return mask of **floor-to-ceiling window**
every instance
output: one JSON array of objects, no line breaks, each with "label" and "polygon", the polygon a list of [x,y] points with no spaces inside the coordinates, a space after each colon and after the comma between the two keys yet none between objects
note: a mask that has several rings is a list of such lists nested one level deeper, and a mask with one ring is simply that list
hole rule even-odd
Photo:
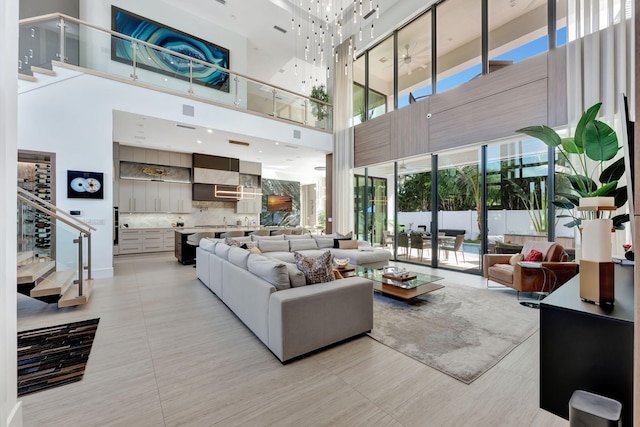
[{"label": "floor-to-ceiling window", "polygon": [[437,186],[438,196],[438,241],[439,265],[467,271],[480,272],[480,240],[483,232],[482,227],[482,216],[480,147],[470,147],[440,154],[438,156]]},{"label": "floor-to-ceiling window", "polygon": [[366,119],[365,90],[366,84],[365,77],[366,69],[365,71],[366,54],[356,59],[353,64],[353,103],[352,126],[354,126],[365,121]]},{"label": "floor-to-ceiling window", "polygon": [[450,89],[470,80],[482,73],[481,60],[481,42],[482,38],[481,23],[481,1],[473,0],[447,0],[436,5],[436,24],[437,80],[436,91],[440,93]]},{"label": "floor-to-ceiling window", "polygon": [[393,36],[390,36],[369,51],[369,65],[368,70],[369,94],[369,99],[368,110],[370,119],[380,116],[394,109],[394,88],[393,67],[394,61]]},{"label": "floor-to-ceiling window", "polygon": [[548,50],[547,21],[548,9],[546,0],[512,1],[488,1],[488,19],[489,73],[504,67]]},{"label": "floor-to-ceiling window", "polygon": [[354,218],[355,234],[358,239],[368,241],[375,246],[384,246],[386,235],[384,232],[388,227],[388,200],[387,178],[383,177],[378,177],[369,175],[369,169],[365,169],[361,168],[356,170],[354,176]]},{"label": "floor-to-ceiling window", "polygon": [[398,108],[408,105],[415,100],[418,100],[432,94],[432,88],[431,79],[432,75],[431,46],[431,22],[432,16],[430,11],[424,14],[401,29],[397,32],[398,48],[397,56],[398,68]]},{"label": "floor-to-ceiling window", "polygon": [[567,44],[567,0],[556,0],[556,46],[561,46]]}]

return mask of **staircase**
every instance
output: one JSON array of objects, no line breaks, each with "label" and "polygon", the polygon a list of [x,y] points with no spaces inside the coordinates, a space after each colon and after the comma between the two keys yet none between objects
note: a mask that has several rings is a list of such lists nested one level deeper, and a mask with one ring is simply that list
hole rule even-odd
[{"label": "staircase", "polygon": [[[95,282],[91,277],[90,261],[91,247],[91,232],[94,228],[63,211],[24,188],[18,187],[18,224],[17,289],[19,293],[48,303],[57,303],[59,308],[87,304]],[[44,250],[38,232],[45,227],[50,234]],[[44,226],[39,228],[33,224]]]}]

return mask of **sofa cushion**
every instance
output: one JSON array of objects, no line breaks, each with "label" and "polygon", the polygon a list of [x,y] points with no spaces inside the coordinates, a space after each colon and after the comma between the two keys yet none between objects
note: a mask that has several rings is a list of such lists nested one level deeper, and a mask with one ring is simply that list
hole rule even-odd
[{"label": "sofa cushion", "polygon": [[543,261],[544,255],[542,252],[538,251],[539,250],[532,249],[525,255],[524,260],[524,261],[531,262],[539,262]]},{"label": "sofa cushion", "polygon": [[205,238],[200,240],[199,247],[206,251],[211,253],[215,253],[215,246],[218,243],[207,238]]},{"label": "sofa cushion", "polygon": [[230,247],[228,254],[228,261],[233,264],[244,269],[247,269],[247,263],[250,253],[248,250],[237,247]]},{"label": "sofa cushion", "polygon": [[215,254],[221,258],[225,260],[228,260],[228,253],[231,246],[229,246],[225,244],[217,244],[215,247]]},{"label": "sofa cushion", "polygon": [[285,240],[296,240],[303,239],[308,240],[313,238],[312,235],[308,234],[304,234],[300,235],[285,235],[284,234]]},{"label": "sofa cushion", "polygon": [[334,246],[334,242],[333,237],[314,237],[314,239],[320,249],[331,248],[335,247]]},{"label": "sofa cushion", "polygon": [[263,253],[266,252],[285,251],[289,251],[289,242],[284,240],[268,240],[260,239],[258,242],[258,247]]},{"label": "sofa cushion", "polygon": [[339,244],[338,248],[341,249],[358,249],[358,241],[356,240],[338,240],[338,244]]},{"label": "sofa cushion", "polygon": [[287,263],[295,264],[295,260],[294,255],[292,252],[284,251],[274,251],[272,252],[266,252],[265,251],[264,256],[269,258]]},{"label": "sofa cushion", "polygon": [[254,254],[250,254],[247,263],[248,271],[252,273],[273,285],[279,290],[290,288],[289,274],[285,263],[272,260],[261,255]]},{"label": "sofa cushion", "polygon": [[313,249],[318,249],[318,245],[314,239],[298,239],[289,241],[290,251],[294,252],[297,251]]},{"label": "sofa cushion", "polygon": [[252,240],[252,241],[267,240],[284,240],[285,235],[276,235],[266,236],[252,235],[250,236]]},{"label": "sofa cushion", "polygon": [[518,262],[522,261],[524,257],[523,254],[519,253],[512,255],[509,261],[509,264],[513,266],[517,264]]},{"label": "sofa cushion", "polygon": [[303,272],[299,270],[295,264],[290,263],[286,263],[287,271],[288,269],[290,283],[291,287],[295,287],[306,286],[306,278]]},{"label": "sofa cushion", "polygon": [[500,282],[511,284],[513,284],[513,275],[514,267],[508,264],[494,264],[493,266],[489,267],[488,271],[489,277],[497,279]]},{"label": "sofa cushion", "polygon": [[351,231],[348,233],[343,235],[343,234],[336,232],[336,238],[341,239],[352,239],[353,237],[353,232]]},{"label": "sofa cushion", "polygon": [[327,250],[322,256],[315,258],[307,257],[298,252],[294,252],[297,268],[303,272],[306,278],[307,284],[323,283],[335,280],[335,277],[333,271],[333,254]]}]

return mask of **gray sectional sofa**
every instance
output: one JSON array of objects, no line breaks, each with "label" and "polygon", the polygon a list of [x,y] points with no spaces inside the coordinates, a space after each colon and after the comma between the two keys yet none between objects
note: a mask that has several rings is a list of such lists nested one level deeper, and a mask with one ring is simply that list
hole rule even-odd
[{"label": "gray sectional sofa", "polygon": [[[236,315],[282,362],[371,330],[373,323],[373,284],[370,280],[358,277],[351,277],[320,284],[306,285],[305,275],[293,264],[271,257],[251,253],[247,250],[210,239],[202,239],[196,251],[196,265],[197,277],[231,309]],[[283,242],[289,242],[284,240],[273,240]]]}]

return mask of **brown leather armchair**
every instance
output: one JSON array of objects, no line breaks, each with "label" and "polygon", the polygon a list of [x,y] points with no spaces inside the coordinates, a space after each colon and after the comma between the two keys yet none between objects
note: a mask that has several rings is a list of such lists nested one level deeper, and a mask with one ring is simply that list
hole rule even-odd
[{"label": "brown leather armchair", "polygon": [[[548,250],[546,256],[542,262],[536,263],[536,267],[526,267],[519,263],[509,264],[513,255],[505,254],[484,254],[483,259],[483,272],[486,279],[514,289],[519,292],[550,292],[562,285],[578,273],[578,264],[573,262],[566,262],[567,255],[561,245],[553,243]],[[522,251],[528,250],[526,243]]]}]

